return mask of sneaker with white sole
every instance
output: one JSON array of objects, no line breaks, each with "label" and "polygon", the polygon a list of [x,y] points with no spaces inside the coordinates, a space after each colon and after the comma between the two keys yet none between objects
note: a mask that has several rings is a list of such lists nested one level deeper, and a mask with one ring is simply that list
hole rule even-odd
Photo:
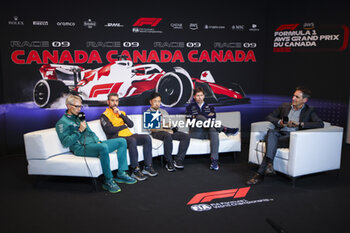
[{"label": "sneaker with white sole", "polygon": [[175,168],[179,169],[183,169],[184,167],[183,162],[180,160],[176,160],[175,158],[174,163]]},{"label": "sneaker with white sole", "polygon": [[141,171],[139,167],[134,168],[132,170],[131,177],[134,178],[139,181],[143,181],[147,179],[147,175],[146,177]]},{"label": "sneaker with white sole", "polygon": [[167,171],[171,172],[175,171],[175,169],[173,161],[167,161],[165,166],[167,170]]},{"label": "sneaker with white sole", "polygon": [[210,169],[213,170],[218,171],[219,169],[219,167],[218,160],[213,159],[211,160]]},{"label": "sneaker with white sole", "polygon": [[143,170],[142,171],[143,174],[148,175],[153,177],[158,175],[158,174],[153,168],[150,164],[149,166],[145,166]]}]

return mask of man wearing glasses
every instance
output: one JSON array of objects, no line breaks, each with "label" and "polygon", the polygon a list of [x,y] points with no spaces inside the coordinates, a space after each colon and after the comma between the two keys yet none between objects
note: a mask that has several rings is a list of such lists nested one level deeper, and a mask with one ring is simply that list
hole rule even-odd
[{"label": "man wearing glasses", "polygon": [[[125,172],[128,168],[126,153],[126,143],[125,139],[120,138],[101,141],[99,139],[96,135],[89,127],[85,120],[81,120],[77,117],[82,107],[82,101],[80,97],[75,95],[69,95],[66,100],[67,111],[56,124],[56,131],[61,142],[65,147],[69,147],[72,152],[77,156],[94,157],[98,157],[100,160],[103,172],[105,178],[105,182],[102,186],[102,188],[112,193],[120,192],[121,190],[117,183],[121,183],[132,184],[138,182],[132,178]],[[118,171],[116,178],[114,178],[110,168],[110,159],[109,154],[117,149]]]}]

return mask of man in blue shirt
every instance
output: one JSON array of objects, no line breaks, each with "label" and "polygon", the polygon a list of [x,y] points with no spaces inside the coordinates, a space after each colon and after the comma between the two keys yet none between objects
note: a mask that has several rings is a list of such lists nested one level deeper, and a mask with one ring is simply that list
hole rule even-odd
[{"label": "man in blue shirt", "polygon": [[[220,127],[207,127],[209,128],[201,127],[190,127],[190,137],[194,138],[203,139],[210,139],[211,153],[211,160],[210,169],[215,170],[215,171],[219,170],[219,163],[218,165],[219,156],[218,152],[219,148],[219,132],[223,132],[227,135],[234,135],[238,132],[238,128],[230,128],[222,126]],[[196,119],[196,121],[201,121],[203,122],[208,120],[211,121],[215,121],[216,113],[214,107],[209,105],[204,101],[205,97],[203,89],[199,87],[194,89],[194,93],[193,95],[194,101],[186,107],[186,119]]]}]

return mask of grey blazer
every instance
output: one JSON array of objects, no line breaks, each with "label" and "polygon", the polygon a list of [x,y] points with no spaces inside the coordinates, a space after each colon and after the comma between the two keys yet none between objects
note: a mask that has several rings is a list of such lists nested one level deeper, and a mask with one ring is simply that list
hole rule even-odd
[{"label": "grey blazer", "polygon": [[[306,103],[300,114],[300,118],[299,122],[303,122],[304,124],[303,128],[299,127],[299,129],[324,128],[324,124],[322,120],[316,113],[313,107],[308,106]],[[277,127],[280,127],[279,123],[278,125],[279,120],[283,119],[283,117],[288,116],[289,113],[291,109],[291,103],[283,103],[276,109],[266,117],[266,120],[270,121],[272,123]]]}]

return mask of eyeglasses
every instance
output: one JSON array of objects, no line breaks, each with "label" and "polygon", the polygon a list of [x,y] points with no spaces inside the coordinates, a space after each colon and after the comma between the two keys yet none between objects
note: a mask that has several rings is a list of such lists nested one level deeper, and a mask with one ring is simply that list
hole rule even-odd
[{"label": "eyeglasses", "polygon": [[70,105],[76,108],[83,108],[83,106],[81,105],[76,105],[72,104]]}]

